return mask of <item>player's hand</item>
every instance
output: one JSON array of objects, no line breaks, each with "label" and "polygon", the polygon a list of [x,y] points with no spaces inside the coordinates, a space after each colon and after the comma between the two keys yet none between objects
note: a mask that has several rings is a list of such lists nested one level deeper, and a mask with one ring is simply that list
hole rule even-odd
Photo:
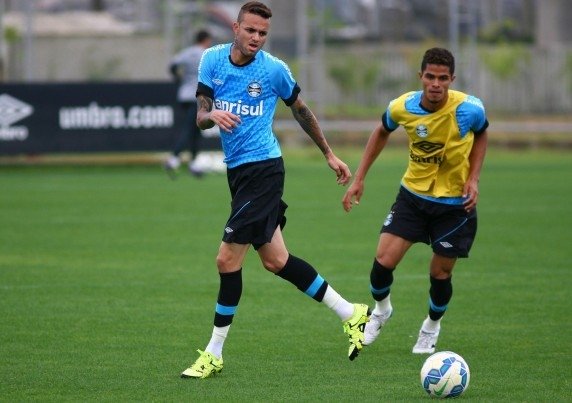
[{"label": "player's hand", "polygon": [[478,181],[469,181],[465,183],[463,191],[463,196],[464,200],[463,205],[466,211],[469,212],[476,207],[479,193],[478,188]]},{"label": "player's hand", "polygon": [[327,156],[328,165],[336,174],[337,179],[337,183],[344,186],[348,183],[351,178],[351,172],[348,166],[341,160],[331,152]]},{"label": "player's hand", "polygon": [[354,181],[348,189],[342,199],[342,204],[345,211],[348,212],[352,209],[353,205],[359,205],[360,200],[363,194],[364,187],[362,182],[356,182]]},{"label": "player's hand", "polygon": [[209,119],[212,121],[224,131],[229,133],[241,123],[241,120],[239,116],[227,111],[215,109],[209,113]]}]

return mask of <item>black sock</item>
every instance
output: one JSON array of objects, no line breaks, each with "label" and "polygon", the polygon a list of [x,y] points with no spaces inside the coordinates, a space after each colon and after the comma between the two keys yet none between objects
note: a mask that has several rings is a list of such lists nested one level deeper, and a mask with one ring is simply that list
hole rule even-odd
[{"label": "black sock", "polygon": [[375,258],[373,264],[370,274],[370,289],[372,296],[376,301],[380,301],[384,299],[389,295],[390,291],[390,287],[393,282],[393,274],[394,268],[387,268],[382,265]]},{"label": "black sock", "polygon": [[321,302],[328,286],[328,284],[317,272],[310,264],[305,261],[290,254],[285,266],[276,274],[282,278],[290,282],[303,292],[317,301]]},{"label": "black sock", "polygon": [[452,297],[453,290],[452,286],[451,277],[444,279],[436,279],[430,276],[430,280],[431,286],[429,291],[430,297],[429,317],[433,320],[439,320],[445,313],[448,304]]},{"label": "black sock", "polygon": [[242,275],[241,277],[242,268],[237,271],[228,273],[220,273],[220,285],[214,320],[214,325],[218,327],[223,327],[231,324],[241,296],[242,290]]}]

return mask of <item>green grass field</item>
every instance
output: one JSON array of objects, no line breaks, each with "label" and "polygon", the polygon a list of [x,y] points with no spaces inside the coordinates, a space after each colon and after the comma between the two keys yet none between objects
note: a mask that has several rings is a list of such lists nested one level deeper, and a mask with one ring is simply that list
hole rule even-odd
[{"label": "green grass field", "polygon": [[[204,348],[210,336],[218,283],[214,260],[228,211],[229,195],[223,174],[194,180],[186,174],[171,182],[158,166],[2,166],[0,170],[0,401],[9,401],[399,401],[428,401],[418,381],[423,358],[410,352],[427,309],[429,247],[416,244],[396,272],[392,295],[395,314],[378,340],[351,363],[347,358],[347,341],[336,315],[262,268],[253,250],[244,264],[244,293],[224,351],[225,369],[218,377],[201,381],[180,379],[178,374],[196,358],[196,348]],[[459,261],[454,274],[454,295],[443,323],[438,349],[459,352],[471,368],[471,385],[462,399],[470,401],[572,401],[572,344],[571,262],[572,220],[572,153],[490,150],[481,179],[479,234],[469,259]],[[287,179],[285,199],[290,204],[285,238],[291,252],[308,260],[347,299],[372,303],[367,286],[379,229],[397,190],[408,152],[389,148],[371,170],[362,204],[347,215],[339,203],[344,192],[316,151],[290,151],[286,152]],[[339,153],[355,170],[360,153],[345,149]]]}]

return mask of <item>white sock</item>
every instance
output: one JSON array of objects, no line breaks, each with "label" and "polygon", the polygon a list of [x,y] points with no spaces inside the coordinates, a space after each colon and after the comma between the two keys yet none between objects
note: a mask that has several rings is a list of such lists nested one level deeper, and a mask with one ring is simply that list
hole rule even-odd
[{"label": "white sock", "polygon": [[441,319],[434,321],[428,316],[424,321],[422,325],[421,330],[427,333],[434,333],[439,331],[440,329],[440,323]]},{"label": "white sock", "polygon": [[219,359],[222,357],[222,349],[230,327],[230,325],[223,327],[218,327],[214,326],[211,338],[205,350],[205,351],[210,353]]},{"label": "white sock", "polygon": [[392,310],[392,306],[390,300],[390,295],[387,296],[387,297],[380,301],[376,301],[373,313],[374,314],[378,315],[383,314]]},{"label": "white sock", "polygon": [[341,297],[329,284],[322,300],[323,303],[331,309],[339,316],[342,321],[348,320],[353,314],[354,309],[354,305]]}]

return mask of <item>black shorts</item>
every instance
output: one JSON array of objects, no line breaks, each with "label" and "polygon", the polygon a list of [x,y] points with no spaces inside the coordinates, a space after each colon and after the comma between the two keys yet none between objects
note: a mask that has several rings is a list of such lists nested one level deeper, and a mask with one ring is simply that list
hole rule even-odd
[{"label": "black shorts", "polygon": [[439,203],[424,199],[415,195],[401,187],[396,199],[382,227],[381,232],[391,233],[412,242],[423,242],[430,245],[436,254],[446,257],[467,257],[476,235],[477,227],[477,214],[475,209],[467,213],[462,205],[451,205]]},{"label": "black shorts", "polygon": [[269,160],[244,164],[227,170],[227,178],[232,198],[231,205],[231,214],[225,226],[222,240],[228,243],[251,244],[257,249],[266,243],[270,242],[275,231],[278,226],[284,227],[286,221],[285,212],[287,205],[282,199],[284,186],[285,172],[282,157]]}]

